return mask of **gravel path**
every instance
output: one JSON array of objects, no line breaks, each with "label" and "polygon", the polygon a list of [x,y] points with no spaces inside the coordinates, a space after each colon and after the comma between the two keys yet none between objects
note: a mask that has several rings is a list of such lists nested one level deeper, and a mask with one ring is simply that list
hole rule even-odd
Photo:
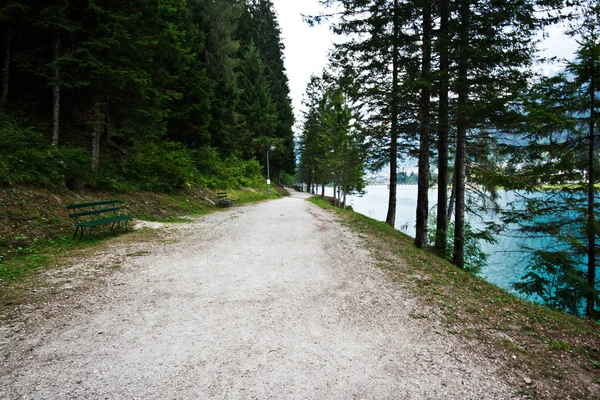
[{"label": "gravel path", "polygon": [[206,398],[249,399],[507,399],[519,397],[497,374],[495,364],[449,333],[432,318],[415,318],[412,312],[420,305],[378,268],[358,237],[333,221],[332,215],[303,200],[306,195],[295,193],[289,198],[239,208],[198,218],[187,224],[171,224],[160,227],[170,241],[141,245],[135,254],[114,244],[105,257],[122,259],[122,267],[110,275],[110,283],[98,284],[64,310],[51,303],[31,312],[20,322],[0,330],[0,399],[202,399]]}]

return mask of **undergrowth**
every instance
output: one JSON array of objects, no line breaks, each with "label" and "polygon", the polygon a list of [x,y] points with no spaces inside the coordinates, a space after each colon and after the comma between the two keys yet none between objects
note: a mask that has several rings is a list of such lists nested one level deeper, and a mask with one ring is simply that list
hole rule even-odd
[{"label": "undergrowth", "polygon": [[105,190],[122,192],[145,191],[172,193],[178,190],[200,187],[213,189],[224,187],[236,189],[261,186],[264,179],[262,175],[263,169],[257,160],[244,160],[232,155],[225,157],[212,147],[205,147],[194,151],[180,143],[166,141],[159,145],[153,142],[136,144],[115,153],[111,146],[103,146],[100,157],[102,161],[97,171],[91,169],[91,158],[89,152],[80,146],[69,142],[54,147],[43,135],[40,128],[26,127],[15,118],[0,111],[0,187],[9,187],[23,185],[32,185],[54,190],[66,188],[74,190],[86,187],[98,190]]}]

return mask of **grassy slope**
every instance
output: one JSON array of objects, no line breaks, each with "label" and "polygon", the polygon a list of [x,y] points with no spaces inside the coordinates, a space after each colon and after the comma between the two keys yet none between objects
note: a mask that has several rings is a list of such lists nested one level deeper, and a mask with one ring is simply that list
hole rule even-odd
[{"label": "grassy slope", "polygon": [[474,341],[480,349],[489,352],[489,357],[500,363],[523,394],[535,398],[571,399],[600,398],[600,324],[585,320],[522,300],[478,277],[468,274],[436,256],[413,247],[413,239],[385,224],[353,212],[336,209],[320,198],[314,197],[309,200],[324,208],[330,209],[337,213],[340,222],[352,228],[363,237],[369,249],[379,262],[380,267],[386,269],[392,278],[400,282],[419,298],[428,311],[416,314],[414,318],[426,318],[441,317],[449,333],[462,335]]}]

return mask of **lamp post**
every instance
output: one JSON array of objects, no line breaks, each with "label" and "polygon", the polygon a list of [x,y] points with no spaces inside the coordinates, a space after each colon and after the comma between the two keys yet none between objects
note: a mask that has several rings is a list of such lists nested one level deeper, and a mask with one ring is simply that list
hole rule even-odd
[{"label": "lamp post", "polygon": [[274,146],[270,146],[267,150],[267,176],[268,194],[268,198],[270,198],[270,175],[269,156],[269,152],[274,150],[275,148]]}]

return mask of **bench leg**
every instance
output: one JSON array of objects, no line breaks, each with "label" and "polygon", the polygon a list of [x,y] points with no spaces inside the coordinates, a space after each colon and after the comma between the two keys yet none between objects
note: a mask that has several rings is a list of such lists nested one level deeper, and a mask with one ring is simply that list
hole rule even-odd
[{"label": "bench leg", "polygon": [[76,229],[72,240],[75,240],[77,236],[77,234],[79,230],[79,226],[76,226]]}]

